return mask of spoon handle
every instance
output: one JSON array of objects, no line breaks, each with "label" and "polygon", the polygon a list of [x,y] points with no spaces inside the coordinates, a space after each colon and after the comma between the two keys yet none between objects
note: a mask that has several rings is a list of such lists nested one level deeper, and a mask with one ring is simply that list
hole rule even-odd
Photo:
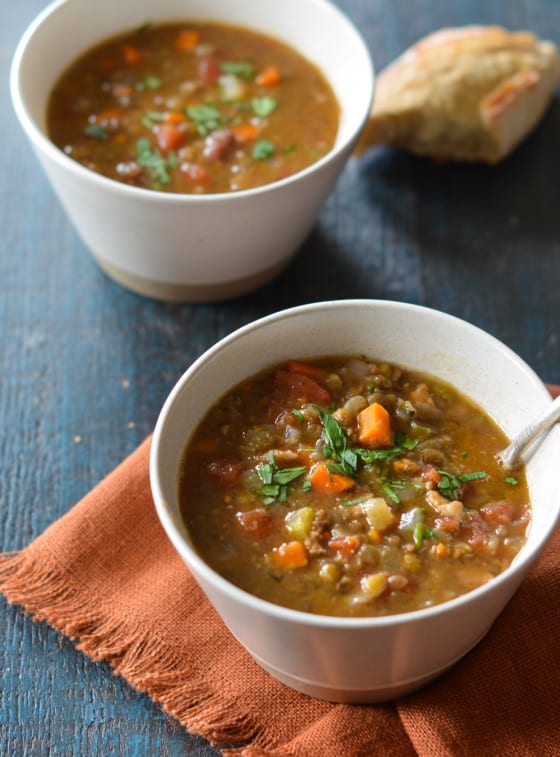
[{"label": "spoon handle", "polygon": [[516,435],[509,445],[496,456],[498,460],[504,468],[509,469],[515,468],[519,461],[519,457],[530,443],[538,436],[560,420],[560,394],[548,407],[543,413]]}]

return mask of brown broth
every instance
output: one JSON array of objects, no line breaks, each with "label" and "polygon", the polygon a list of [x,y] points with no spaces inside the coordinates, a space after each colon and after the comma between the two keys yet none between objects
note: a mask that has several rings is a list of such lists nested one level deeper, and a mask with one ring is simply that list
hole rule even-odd
[{"label": "brown broth", "polygon": [[[329,615],[370,616],[408,612],[442,603],[478,587],[505,570],[524,543],[530,517],[529,494],[523,470],[508,478],[495,460],[495,454],[507,444],[507,438],[494,421],[473,402],[444,381],[399,367],[362,358],[335,357],[301,364],[294,362],[277,366],[236,386],[209,411],[186,447],[179,483],[181,510],[197,551],[212,568],[236,585],[257,596],[293,609]],[[390,424],[390,438],[366,434],[363,408],[380,405]],[[317,475],[325,464],[332,466],[327,478]]]},{"label": "brown broth", "polygon": [[322,73],[295,50],[273,38],[241,28],[218,24],[180,23],[146,27],[103,42],[76,60],[56,83],[48,103],[48,135],[58,147],[81,164],[108,177],[135,186],[177,193],[216,193],[236,191],[272,183],[300,171],[323,157],[333,146],[338,127],[339,109],[335,96]]}]

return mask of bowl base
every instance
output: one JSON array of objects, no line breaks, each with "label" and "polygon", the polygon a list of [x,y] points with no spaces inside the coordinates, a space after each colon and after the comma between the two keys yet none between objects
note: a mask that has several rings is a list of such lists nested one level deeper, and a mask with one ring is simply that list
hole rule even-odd
[{"label": "bowl base", "polygon": [[149,279],[124,270],[107,261],[101,256],[93,252],[92,256],[103,271],[117,283],[135,293],[149,298],[168,302],[187,303],[206,303],[231,299],[248,293],[266,284],[279,275],[289,265],[290,260],[282,262],[251,276],[217,284],[179,284]]},{"label": "bowl base", "polygon": [[251,652],[253,659],[267,672],[277,680],[290,688],[309,696],[335,703],[356,704],[371,704],[391,701],[417,691],[426,686],[445,673],[455,664],[456,660],[443,668],[420,677],[392,684],[381,685],[370,689],[344,689],[339,687],[320,684],[301,678],[286,674],[264,662]]}]

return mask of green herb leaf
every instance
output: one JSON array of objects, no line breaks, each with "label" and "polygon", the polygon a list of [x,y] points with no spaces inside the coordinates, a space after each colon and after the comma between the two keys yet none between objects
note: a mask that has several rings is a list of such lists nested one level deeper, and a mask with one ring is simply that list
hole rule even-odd
[{"label": "green herb leaf", "polygon": [[156,124],[165,120],[166,115],[164,112],[156,111],[146,111],[141,118],[142,125],[151,130]]},{"label": "green herb leaf", "polygon": [[413,534],[413,541],[416,548],[418,550],[421,548],[425,539],[433,538],[434,534],[432,530],[427,528],[423,523],[419,522],[415,524]]},{"label": "green herb leaf", "polygon": [[361,504],[369,499],[368,497],[360,497],[362,498],[358,498],[341,501],[339,504],[345,507],[352,506],[357,504]]},{"label": "green herb leaf", "polygon": [[217,107],[211,103],[198,106],[194,106],[186,108],[186,114],[194,123],[198,132],[203,136],[221,127],[224,123],[224,118]]},{"label": "green herb leaf", "polygon": [[145,138],[141,138],[136,142],[137,152],[137,160],[139,164],[146,168],[153,182],[161,184],[165,184],[171,181],[167,168],[166,160],[157,149],[153,148],[149,139]]},{"label": "green herb leaf", "polygon": [[416,549],[419,550],[423,544],[424,536],[424,525],[421,523],[416,523],[414,527],[413,536],[413,541]]},{"label": "green herb leaf", "polygon": [[256,97],[252,98],[251,103],[254,113],[259,117],[263,118],[271,114],[276,108],[278,103],[274,97],[266,96]]},{"label": "green herb leaf", "polygon": [[508,476],[504,479],[507,484],[512,485],[514,485],[512,486],[518,485],[519,481],[518,480],[515,476]]},{"label": "green herb leaf", "polygon": [[303,413],[298,409],[293,407],[291,411],[296,418],[300,424],[303,424],[305,420]]},{"label": "green herb leaf", "polygon": [[162,83],[159,77],[152,75],[148,75],[143,81],[147,89],[156,89],[160,87]]},{"label": "green herb leaf", "polygon": [[257,464],[256,471],[263,484],[263,486],[256,492],[265,498],[265,504],[270,504],[277,498],[282,502],[286,502],[288,492],[287,485],[305,473],[307,469],[303,466],[299,466],[290,468],[279,468],[276,464],[272,450],[269,453],[269,462]]},{"label": "green herb leaf", "polygon": [[275,147],[272,143],[268,141],[263,139],[259,139],[256,143],[253,149],[252,153],[252,157],[257,160],[265,160],[270,157],[275,153]]},{"label": "green herb leaf", "polygon": [[91,138],[103,141],[108,138],[108,134],[106,130],[100,125],[96,123],[90,123],[83,129],[83,133],[87,136]]},{"label": "green herb leaf", "polygon": [[291,144],[282,148],[282,153],[287,154],[295,151],[298,147],[296,143],[291,143]]},{"label": "green herb leaf", "polygon": [[273,481],[279,484],[283,485],[289,483],[300,476],[305,473],[307,469],[303,466],[298,467],[290,468],[283,468],[276,471],[273,475]]},{"label": "green herb leaf", "polygon": [[400,499],[394,490],[392,483],[388,482],[382,485],[382,489],[386,495],[390,500],[396,504],[400,504],[401,500]]},{"label": "green herb leaf", "polygon": [[459,498],[460,492],[461,484],[469,481],[481,479],[487,476],[486,472],[482,471],[478,471],[469,473],[461,474],[457,476],[448,472],[441,470],[436,471],[443,477],[438,484],[438,489],[440,493],[450,499],[454,500]]},{"label": "green herb leaf", "polygon": [[256,70],[254,65],[247,61],[220,61],[218,65],[220,69],[223,73],[232,74],[251,81],[254,78]]}]

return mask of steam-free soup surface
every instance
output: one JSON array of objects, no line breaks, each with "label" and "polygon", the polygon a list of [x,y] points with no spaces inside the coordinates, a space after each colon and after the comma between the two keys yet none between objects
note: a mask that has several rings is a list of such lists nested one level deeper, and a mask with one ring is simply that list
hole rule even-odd
[{"label": "steam-free soup surface", "polygon": [[212,193],[236,191],[274,182],[301,170],[323,157],[333,145],[338,127],[339,108],[331,88],[320,71],[296,51],[276,39],[241,28],[218,24],[184,23],[146,26],[105,42],[86,53],[67,70],[54,87],[48,107],[48,132],[54,143],[81,164],[108,177],[134,186],[179,193]]},{"label": "steam-free soup surface", "polygon": [[531,513],[524,471],[508,477],[493,456],[508,443],[504,433],[484,411],[445,382],[390,364],[359,357],[335,357],[327,359],[287,362],[239,384],[213,407],[199,426],[186,449],[179,484],[182,513],[196,548],[208,564],[231,582],[257,596],[294,609],[329,615],[374,616],[417,610],[445,602],[478,587],[503,571],[524,544]]}]

